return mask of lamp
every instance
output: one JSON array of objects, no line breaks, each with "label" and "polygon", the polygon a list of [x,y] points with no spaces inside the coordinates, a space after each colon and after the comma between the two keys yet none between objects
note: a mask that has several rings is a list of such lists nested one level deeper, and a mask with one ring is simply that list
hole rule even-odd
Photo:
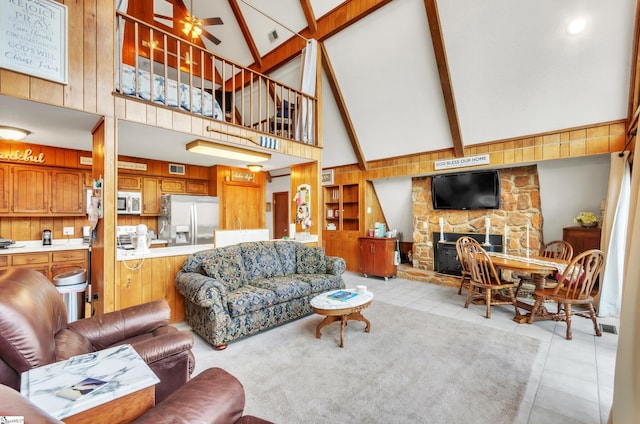
[{"label": "lamp", "polygon": [[258,172],[262,170],[263,166],[259,164],[251,164],[247,165],[248,169],[252,172]]},{"label": "lamp", "polygon": [[255,151],[245,149],[227,145],[220,144],[198,139],[187,144],[186,149],[191,152],[211,155],[212,156],[249,162],[259,162],[271,159],[271,154]]},{"label": "lamp", "polygon": [[0,139],[14,140],[17,141],[22,139],[31,133],[31,132],[23,129],[14,127],[6,126],[0,126]]}]

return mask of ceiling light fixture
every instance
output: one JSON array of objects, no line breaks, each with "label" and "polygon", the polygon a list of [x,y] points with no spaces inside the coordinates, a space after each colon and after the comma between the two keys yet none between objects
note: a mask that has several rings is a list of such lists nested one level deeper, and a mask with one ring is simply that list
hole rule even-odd
[{"label": "ceiling light fixture", "polygon": [[576,35],[580,33],[585,29],[586,25],[586,21],[582,18],[576,18],[572,20],[571,20],[568,25],[567,24],[566,30],[569,35]]},{"label": "ceiling light fixture", "polygon": [[241,148],[197,139],[187,144],[186,149],[191,152],[205,154],[217,157],[237,160],[241,160],[247,162],[260,162],[268,160],[271,158],[271,154]]},{"label": "ceiling light fixture", "polygon": [[262,170],[263,166],[259,164],[251,164],[247,165],[248,169],[252,172],[258,172]]},{"label": "ceiling light fixture", "polygon": [[30,131],[15,127],[5,126],[0,126],[0,139],[13,140],[17,141],[24,138],[31,133]]}]

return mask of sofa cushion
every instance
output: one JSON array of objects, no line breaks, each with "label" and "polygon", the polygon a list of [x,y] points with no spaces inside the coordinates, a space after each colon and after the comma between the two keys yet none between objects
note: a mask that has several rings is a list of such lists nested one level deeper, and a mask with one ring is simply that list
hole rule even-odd
[{"label": "sofa cushion", "polygon": [[266,279],[261,279],[251,282],[250,286],[258,287],[269,290],[275,293],[277,303],[285,302],[294,299],[310,295],[312,293],[311,286],[307,283],[299,279],[298,276],[283,276],[279,277],[274,277]]},{"label": "sofa cushion", "polygon": [[277,252],[273,242],[249,242],[239,244],[242,254],[246,276],[249,281],[253,281],[260,278],[268,278],[276,276],[284,276],[282,266]]},{"label": "sofa cushion", "polygon": [[296,265],[298,274],[324,274],[326,271],[326,267],[325,252],[324,248],[315,246],[307,246],[301,245],[296,247]]},{"label": "sofa cushion", "polygon": [[213,249],[214,253],[210,256],[204,258],[202,262],[202,267],[208,276],[217,280],[223,284],[228,290],[232,291],[237,289],[244,285],[246,281],[246,275],[244,267],[244,263],[240,248],[236,245]]},{"label": "sofa cushion", "polygon": [[213,255],[214,250],[207,250],[196,252],[188,256],[182,266],[182,270],[185,272],[196,272],[204,275],[205,271],[203,270],[202,265],[203,261],[208,258],[210,259]]},{"label": "sofa cushion", "polygon": [[238,316],[247,314],[251,312],[263,309],[277,303],[275,294],[273,291],[257,287],[246,285],[232,292],[229,292],[227,297],[229,314],[233,318]]},{"label": "sofa cushion", "polygon": [[283,272],[285,276],[295,274],[296,272],[296,246],[300,242],[286,241],[276,241],[274,244],[280,260],[282,267]]},{"label": "sofa cushion", "polygon": [[328,274],[308,274],[302,275],[298,274],[298,278],[302,281],[306,283],[310,286],[312,294],[322,293],[337,288],[344,288],[344,283],[341,278],[342,277]]}]

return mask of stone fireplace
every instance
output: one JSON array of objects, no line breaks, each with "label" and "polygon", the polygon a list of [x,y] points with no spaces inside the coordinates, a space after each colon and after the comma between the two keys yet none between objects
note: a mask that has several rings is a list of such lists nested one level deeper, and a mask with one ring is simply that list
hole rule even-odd
[{"label": "stone fireplace", "polygon": [[[499,169],[501,194],[500,209],[490,210],[433,210],[430,176],[412,178],[413,238],[413,266],[419,269],[434,270],[434,242],[434,234],[440,231],[440,218],[443,218],[443,231],[449,233],[470,233],[485,234],[485,224],[488,217],[490,222],[489,233],[503,235],[507,232],[505,251],[512,254],[526,255],[528,249],[531,255],[536,254],[542,244],[542,220],[537,165]],[[527,238],[527,224],[529,229],[529,234]]]}]

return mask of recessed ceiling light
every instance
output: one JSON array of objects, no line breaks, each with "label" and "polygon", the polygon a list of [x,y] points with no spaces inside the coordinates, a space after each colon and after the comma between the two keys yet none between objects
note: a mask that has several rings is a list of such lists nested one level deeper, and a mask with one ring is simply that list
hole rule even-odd
[{"label": "recessed ceiling light", "polygon": [[580,33],[585,29],[586,25],[586,21],[582,18],[576,18],[572,20],[571,20],[568,25],[567,24],[566,30],[569,35],[576,35]]},{"label": "recessed ceiling light", "polygon": [[7,126],[0,126],[0,139],[13,140],[17,141],[22,139],[31,133],[30,131],[19,128]]}]

